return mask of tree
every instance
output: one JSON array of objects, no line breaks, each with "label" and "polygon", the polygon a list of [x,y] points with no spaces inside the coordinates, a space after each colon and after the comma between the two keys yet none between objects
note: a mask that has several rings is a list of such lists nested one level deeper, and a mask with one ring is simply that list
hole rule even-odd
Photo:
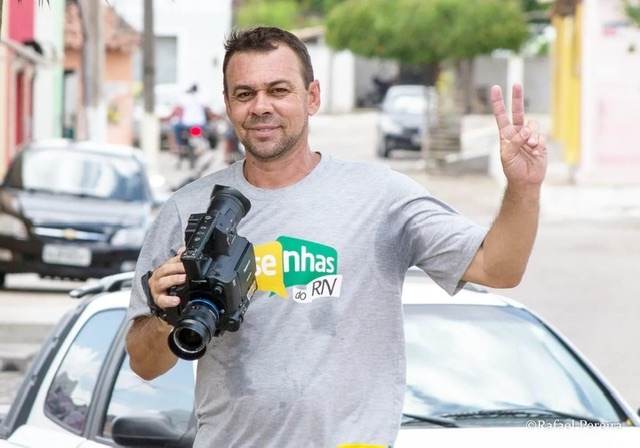
[{"label": "tree", "polygon": [[624,9],[627,16],[633,24],[640,27],[640,2],[632,2],[632,0],[624,0]]},{"label": "tree", "polygon": [[517,0],[348,0],[331,8],[326,21],[326,42],[337,50],[347,49],[362,56],[395,59],[402,62],[417,65],[467,59],[499,49],[517,50],[527,38],[528,30],[526,18]]},{"label": "tree", "polygon": [[501,49],[517,51],[529,36],[529,29],[522,2],[517,0],[348,0],[333,6],[326,18],[326,42],[333,48],[339,50],[347,49],[360,56],[398,60],[405,71],[413,74],[411,81],[435,85],[441,69],[451,67],[457,74],[456,81],[458,89],[466,92],[463,108],[469,111],[474,94],[471,90],[472,68],[470,61],[476,56],[490,53],[494,50]]},{"label": "tree", "polygon": [[275,26],[287,29],[295,28],[301,15],[301,10],[297,2],[293,0],[246,0],[237,13],[237,25],[241,27],[246,27],[259,24],[262,25]]}]

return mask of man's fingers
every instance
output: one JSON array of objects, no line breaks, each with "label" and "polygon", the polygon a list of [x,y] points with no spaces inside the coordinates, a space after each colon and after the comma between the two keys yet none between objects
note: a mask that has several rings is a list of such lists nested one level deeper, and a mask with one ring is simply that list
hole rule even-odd
[{"label": "man's fingers", "polygon": [[493,85],[491,89],[491,94],[492,104],[493,110],[497,125],[500,131],[501,131],[511,125],[511,123],[507,115],[506,107],[504,101],[501,88],[497,85]]},{"label": "man's fingers", "polygon": [[528,127],[524,127],[516,134],[515,134],[511,140],[507,140],[505,150],[509,153],[514,154],[521,150],[525,151],[529,154],[533,156],[541,155],[545,150],[545,143],[544,138],[537,130],[533,130]]},{"label": "man's fingers", "polygon": [[540,127],[537,121],[533,120],[528,120],[527,127],[531,130],[531,134],[527,140],[527,145],[533,147],[531,148],[538,146],[540,143],[541,134],[540,133]]},{"label": "man's fingers", "polygon": [[512,88],[512,108],[511,106],[512,113],[513,125],[519,128],[524,125],[524,103],[523,88],[521,84],[515,83]]},{"label": "man's fingers", "polygon": [[150,289],[154,298],[155,303],[161,308],[172,307],[178,305],[180,300],[179,297],[170,295],[169,291],[171,287],[183,284],[186,280],[186,274],[175,274],[173,275],[168,275],[157,278],[152,284],[152,279],[150,279]]},{"label": "man's fingers", "polygon": [[180,255],[185,249],[181,248],[176,255],[168,260],[155,270],[148,281],[150,291],[154,300],[159,307],[164,308],[175,306],[179,303],[179,297],[169,295],[169,291],[172,287],[186,283],[186,275],[184,267],[180,259]]},{"label": "man's fingers", "polygon": [[507,141],[507,149],[511,151],[515,152],[519,150],[525,146],[527,141],[531,135],[531,130],[527,127],[523,127],[519,132],[514,135],[511,139]]}]

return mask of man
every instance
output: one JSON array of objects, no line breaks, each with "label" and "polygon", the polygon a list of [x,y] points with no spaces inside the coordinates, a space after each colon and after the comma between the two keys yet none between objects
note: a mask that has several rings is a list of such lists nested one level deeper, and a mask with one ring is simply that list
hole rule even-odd
[{"label": "man", "polygon": [[292,34],[276,28],[260,27],[230,35],[223,65],[225,103],[229,118],[245,148],[246,159],[185,186],[168,200],[149,233],[138,262],[129,316],[133,321],[126,340],[132,369],[144,379],[152,379],[171,369],[178,360],[166,345],[171,326],[149,313],[145,288],[156,306],[164,309],[178,305],[179,299],[169,294],[169,288],[185,283],[185,271],[179,257],[189,214],[206,211],[214,184],[233,186],[251,201],[251,210],[240,223],[237,231],[255,245],[258,287],[239,331],[214,338],[198,364],[196,391],[198,430],[195,446],[290,447],[391,446],[399,429],[405,384],[405,364],[401,296],[404,274],[413,264],[423,269],[444,289],[453,295],[468,281],[496,288],[515,287],[523,276],[537,231],[540,192],[546,169],[546,145],[535,121],[525,125],[522,86],[513,86],[513,120],[508,119],[500,88],[493,87],[492,98],[500,139],[501,158],[507,184],[499,213],[489,230],[474,224],[407,177],[376,163],[347,162],[313,151],[308,142],[308,120],[320,107],[320,91],[305,45]]}]

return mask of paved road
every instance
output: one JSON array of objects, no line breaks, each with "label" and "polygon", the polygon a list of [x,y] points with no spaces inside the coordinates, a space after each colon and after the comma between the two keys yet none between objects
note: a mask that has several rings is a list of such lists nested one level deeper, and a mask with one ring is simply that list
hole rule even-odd
[{"label": "paved road", "polygon": [[[636,386],[640,373],[640,361],[634,350],[635,342],[640,339],[640,327],[637,323],[640,307],[637,297],[637,273],[640,255],[640,187],[576,187],[564,182],[562,166],[553,163],[543,193],[543,207],[539,234],[527,273],[521,285],[503,293],[523,302],[547,318],[573,341],[601,370],[628,401],[636,408],[640,406],[640,388]],[[424,184],[430,191],[480,223],[490,224],[500,203],[503,184],[487,176],[479,175],[444,176],[428,173],[418,154],[399,152],[383,162]],[[347,159],[381,161],[374,156],[374,112],[340,116],[319,116],[311,119],[310,138],[312,148]],[[472,138],[465,140],[465,152],[493,145],[491,117],[471,117],[466,124]],[[160,171],[165,181],[160,190],[167,191],[193,172],[186,170],[176,170],[172,154],[162,153],[159,160]],[[10,280],[27,284],[9,291],[0,292],[0,310],[4,310],[28,289],[41,288],[25,276]],[[9,402],[21,376],[10,372],[0,372],[0,404]],[[42,304],[50,302],[59,313],[71,302],[64,295],[48,292],[42,299]],[[222,168],[217,150],[209,153],[200,162],[211,161],[205,172]],[[551,159],[555,161],[561,157],[553,146]],[[24,305],[24,314],[34,312],[32,308]],[[548,128],[548,120],[543,116],[540,121]]]}]

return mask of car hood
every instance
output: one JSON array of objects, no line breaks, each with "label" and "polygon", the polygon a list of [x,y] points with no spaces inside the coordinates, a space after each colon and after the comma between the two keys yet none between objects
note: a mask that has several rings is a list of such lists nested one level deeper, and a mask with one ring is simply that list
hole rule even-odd
[{"label": "car hood", "polygon": [[148,206],[141,206],[141,202],[130,202],[89,198],[78,198],[66,195],[62,195],[21,192],[16,195],[13,202],[22,215],[28,219],[36,226],[51,224],[61,225],[68,224],[88,224],[118,226],[129,226],[140,225],[149,213]]},{"label": "car hood", "polygon": [[610,446],[618,448],[636,447],[640,446],[640,428],[624,426],[582,427],[577,426],[571,427],[553,427],[553,423],[549,423],[550,427],[492,427],[470,428],[436,428],[430,427],[402,428],[393,448],[428,447],[432,448],[473,447],[512,448],[516,446],[520,448],[560,447],[599,446]]}]

